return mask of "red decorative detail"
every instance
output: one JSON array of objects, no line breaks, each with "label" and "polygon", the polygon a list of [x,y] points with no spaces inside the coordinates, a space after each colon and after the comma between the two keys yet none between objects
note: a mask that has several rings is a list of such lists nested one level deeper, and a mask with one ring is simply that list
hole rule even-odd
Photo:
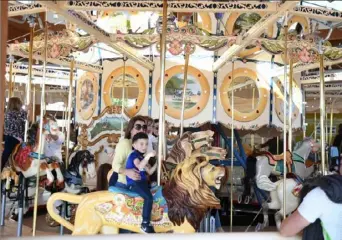
[{"label": "red decorative detail", "polygon": [[15,156],[15,161],[16,165],[24,171],[26,171],[30,166],[32,162],[32,158],[28,155],[32,152],[32,147],[30,146],[25,146],[20,148]]}]

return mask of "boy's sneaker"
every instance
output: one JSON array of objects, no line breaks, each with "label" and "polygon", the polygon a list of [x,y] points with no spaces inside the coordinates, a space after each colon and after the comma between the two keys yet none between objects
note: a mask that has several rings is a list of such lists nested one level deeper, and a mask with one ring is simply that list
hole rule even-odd
[{"label": "boy's sneaker", "polygon": [[143,222],[141,225],[141,231],[145,233],[155,233],[153,226],[149,223]]}]

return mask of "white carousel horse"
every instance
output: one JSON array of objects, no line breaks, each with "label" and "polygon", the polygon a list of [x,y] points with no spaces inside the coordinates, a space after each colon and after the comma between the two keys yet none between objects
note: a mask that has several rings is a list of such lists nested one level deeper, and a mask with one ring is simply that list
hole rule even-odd
[{"label": "white carousel horse", "polygon": [[[94,155],[87,150],[81,150],[74,152],[70,155],[69,160],[70,163],[67,170],[64,172],[65,186],[62,192],[70,193],[76,195],[90,192],[88,188],[84,186],[83,175],[85,175],[87,179],[92,179],[96,177],[96,169],[95,164]],[[46,221],[49,226],[53,227],[59,224],[51,218],[48,213],[46,216]],[[54,207],[56,212],[60,214],[59,208],[63,202],[61,201],[56,201]]]},{"label": "white carousel horse", "polygon": [[[264,154],[266,155],[256,156],[256,169],[255,180],[257,187],[270,193],[271,202],[269,203],[263,204],[264,212],[264,220],[263,227],[268,226],[267,210],[271,209],[280,210],[274,215],[278,229],[280,227],[282,216],[283,218],[283,179],[273,183],[269,178],[271,174],[280,176],[284,172],[283,165],[283,160],[275,161],[270,154]],[[296,144],[295,149],[292,154],[288,152],[287,156],[292,157],[293,162],[291,172],[295,174],[299,179],[303,180],[309,177],[314,171],[314,164],[306,162],[308,157],[311,152],[317,152],[319,149],[319,144],[310,138],[308,138]],[[286,179],[286,205],[285,214],[287,215],[294,211],[298,207],[299,201],[297,193],[300,188],[298,187],[299,183],[294,179]],[[247,176],[249,171],[254,171],[247,165]],[[290,159],[286,159],[288,164]]]}]

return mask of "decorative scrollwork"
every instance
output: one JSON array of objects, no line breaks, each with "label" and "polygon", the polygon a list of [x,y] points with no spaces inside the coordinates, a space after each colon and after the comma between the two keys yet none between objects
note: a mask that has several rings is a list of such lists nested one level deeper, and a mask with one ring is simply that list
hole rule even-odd
[{"label": "decorative scrollwork", "polygon": [[[234,2],[222,2],[200,1],[194,2],[178,1],[168,2],[169,11],[184,12],[184,11],[199,12],[199,11],[224,12],[230,10],[241,10],[270,11],[274,10],[274,4],[265,2],[242,2],[238,1]],[[163,5],[163,1],[159,0],[149,1],[127,1],[123,0],[119,1],[78,1],[74,0],[67,2],[67,8],[71,9],[82,10],[112,9],[113,10],[124,10],[157,11],[162,9]]]},{"label": "decorative scrollwork", "polygon": [[[69,73],[64,71],[58,71],[54,69],[46,69],[46,77],[50,78],[69,79],[70,77]],[[13,64],[12,69],[13,67],[12,72],[15,73],[19,73],[28,74],[28,65],[17,64]],[[35,76],[43,76],[43,69],[41,68],[35,68],[33,65],[32,71],[34,71],[31,73]],[[10,68],[10,64],[7,63],[6,66],[6,72],[9,72]]]},{"label": "decorative scrollwork", "polygon": [[[168,28],[166,37],[167,49],[170,53],[174,55],[178,55],[183,52],[187,54],[191,54],[195,51],[196,45],[201,47],[209,51],[215,51],[221,48],[235,43],[237,38],[236,36],[212,36],[203,30],[198,28],[195,26],[185,26],[187,27],[172,29],[174,28]],[[160,35],[155,33],[156,29],[149,29],[139,34],[111,34],[111,41],[116,42],[120,41],[125,43],[134,48],[143,49],[149,47],[153,44],[157,44],[157,49],[159,50]]]},{"label": "decorative scrollwork", "polygon": [[326,17],[332,18],[336,20],[342,20],[342,12],[340,11],[324,8],[317,8],[306,6],[297,6],[293,9],[293,12],[294,14],[298,13],[315,15],[317,18]]},{"label": "decorative scrollwork", "polygon": [[[48,44],[47,48],[48,52],[48,58],[56,58],[61,56],[64,57],[69,56],[72,51],[84,51],[88,49],[94,42],[92,37],[88,36],[82,37],[78,34],[69,30],[65,30],[57,32],[50,31],[48,34]],[[33,47],[33,53],[38,53],[42,54],[45,49],[44,32],[34,38]],[[10,50],[16,51],[20,51],[28,55],[29,49],[29,43],[25,42],[26,43],[15,43],[9,45]]]}]

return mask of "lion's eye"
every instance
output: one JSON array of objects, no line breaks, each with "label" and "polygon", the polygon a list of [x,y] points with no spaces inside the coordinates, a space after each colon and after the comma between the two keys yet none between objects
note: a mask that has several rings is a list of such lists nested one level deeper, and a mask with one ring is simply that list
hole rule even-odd
[{"label": "lion's eye", "polygon": [[210,171],[213,172],[215,169],[215,167],[212,167]]}]

